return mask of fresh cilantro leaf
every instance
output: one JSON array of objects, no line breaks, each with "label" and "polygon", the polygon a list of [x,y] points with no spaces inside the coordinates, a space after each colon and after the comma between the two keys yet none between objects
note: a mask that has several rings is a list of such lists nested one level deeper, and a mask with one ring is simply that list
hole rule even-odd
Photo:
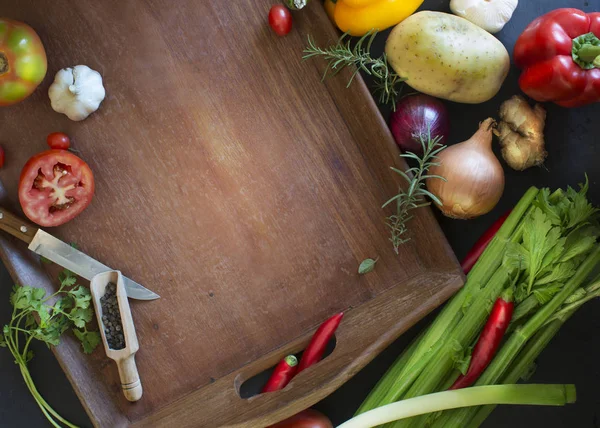
[{"label": "fresh cilantro leaf", "polygon": [[54,311],[57,312],[65,312],[65,311],[74,307],[74,299],[69,295],[65,295],[56,301],[54,307]]},{"label": "fresh cilantro leaf", "polygon": [[91,294],[88,288],[81,286],[79,286],[74,289],[67,293],[74,298],[75,307],[77,307],[85,309],[89,308],[91,299]]},{"label": "fresh cilantro leaf", "polygon": [[562,290],[564,284],[559,282],[555,282],[546,285],[542,287],[536,288],[533,290],[533,294],[541,305],[548,303],[558,292]]},{"label": "fresh cilantro leaf", "polygon": [[40,320],[39,324],[41,328],[46,328],[48,325],[48,320],[49,322],[51,316],[50,311],[50,307],[41,303],[42,302],[36,301],[32,303],[32,307],[36,312],[37,313]]},{"label": "fresh cilantro leaf", "polygon": [[16,286],[13,288],[13,292],[10,297],[11,304],[17,309],[23,309],[30,308],[31,304],[32,296],[32,287],[26,286]]},{"label": "fresh cilantro leaf", "polygon": [[69,287],[74,285],[76,282],[76,277],[75,277],[69,276],[71,277],[67,277],[61,282],[61,286],[65,287]]},{"label": "fresh cilantro leaf", "polygon": [[44,298],[46,294],[46,290],[42,288],[33,288],[32,291],[32,299],[38,301],[42,301]]},{"label": "fresh cilantro leaf", "polygon": [[29,329],[37,325],[37,322],[33,314],[34,313],[29,313],[25,318],[25,323],[24,328],[28,330]]},{"label": "fresh cilantro leaf", "polygon": [[60,342],[60,334],[55,326],[50,329],[45,330],[39,329],[34,330],[32,334],[34,338],[42,342],[46,343],[49,348],[51,344],[53,346],[57,346]]},{"label": "fresh cilantro leaf", "polygon": [[96,331],[92,331],[73,329],[74,334],[80,341],[82,345],[85,354],[91,354],[94,350],[101,342],[101,338],[100,333]]},{"label": "fresh cilantro leaf", "polygon": [[60,342],[60,337],[69,327],[69,320],[67,317],[61,315],[61,316],[56,318],[45,328],[39,328],[34,330],[33,334],[36,339],[45,342],[48,346],[50,345],[57,346]]},{"label": "fresh cilantro leaf", "polygon": [[41,263],[46,264],[51,264],[52,262],[48,259],[42,256],[40,256],[40,259]]},{"label": "fresh cilantro leaf", "polygon": [[64,287],[68,287],[73,286],[76,282],[77,278],[76,277],[72,272],[67,269],[64,269],[59,275],[59,280],[61,283],[61,288]]},{"label": "fresh cilantro leaf", "polygon": [[31,350],[29,350],[26,355],[25,360],[26,364],[27,363],[32,360],[34,356],[34,352]]},{"label": "fresh cilantro leaf", "polygon": [[7,345],[6,341],[4,337],[4,334],[0,334],[0,347],[7,347]]},{"label": "fresh cilantro leaf", "polygon": [[68,313],[68,318],[73,322],[75,326],[79,328],[83,328],[87,322],[91,321],[93,313],[91,309],[85,309],[77,307],[73,309]]}]

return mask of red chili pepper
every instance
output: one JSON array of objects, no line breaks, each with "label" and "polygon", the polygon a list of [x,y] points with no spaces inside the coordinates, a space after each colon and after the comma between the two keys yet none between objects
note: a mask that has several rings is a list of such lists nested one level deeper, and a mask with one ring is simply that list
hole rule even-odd
[{"label": "red chili pepper", "polygon": [[484,233],[474,245],[462,261],[461,266],[465,274],[468,274],[498,231],[512,211],[509,210],[495,222]]},{"label": "red chili pepper", "polygon": [[528,26],[517,40],[514,51],[514,58],[516,65],[524,70],[519,80],[520,87],[529,96],[537,101],[552,101],[564,107],[574,107],[600,101],[600,12],[586,14],[578,9],[562,8],[548,13],[536,19]]},{"label": "red chili pepper", "polygon": [[263,393],[277,391],[283,389],[290,381],[297,372],[298,364],[297,358],[293,355],[288,355],[278,363],[269,379],[260,392]]},{"label": "red chili pepper", "polygon": [[339,325],[343,317],[344,313],[338,313],[321,324],[321,325],[314,334],[309,344],[305,350],[299,363],[297,373],[298,373],[318,362],[322,357],[327,344],[332,337]]},{"label": "red chili pepper", "polygon": [[496,300],[491,313],[472,353],[469,367],[466,374],[460,376],[449,389],[451,390],[463,388],[471,386],[479,377],[492,360],[510,323],[512,317],[514,306],[512,299],[513,289],[509,288]]}]

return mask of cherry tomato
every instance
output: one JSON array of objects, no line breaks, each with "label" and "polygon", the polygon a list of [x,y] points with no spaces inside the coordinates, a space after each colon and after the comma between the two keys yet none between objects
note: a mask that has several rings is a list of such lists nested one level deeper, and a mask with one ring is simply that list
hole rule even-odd
[{"label": "cherry tomato", "polygon": [[0,106],[10,105],[18,102],[29,96],[41,82],[46,74],[47,68],[47,59],[43,45],[39,37],[33,29],[24,23],[3,18],[0,18]]},{"label": "cherry tomato", "polygon": [[33,156],[25,165],[20,176],[18,192],[21,206],[26,216],[32,221],[39,225],[48,227],[61,225],[69,221],[81,213],[91,202],[95,186],[92,171],[84,161],[74,154],[65,150],[48,150]]},{"label": "cherry tomato", "polygon": [[307,409],[287,419],[269,427],[270,428],[334,428],[331,422],[324,414],[312,409]]},{"label": "cherry tomato", "polygon": [[67,150],[70,146],[70,138],[66,134],[59,132],[55,132],[47,135],[47,143],[50,148],[53,149]]},{"label": "cherry tomato", "polygon": [[272,6],[269,12],[269,24],[275,33],[279,36],[284,36],[288,34],[291,30],[292,26],[292,17],[290,11],[282,4]]}]

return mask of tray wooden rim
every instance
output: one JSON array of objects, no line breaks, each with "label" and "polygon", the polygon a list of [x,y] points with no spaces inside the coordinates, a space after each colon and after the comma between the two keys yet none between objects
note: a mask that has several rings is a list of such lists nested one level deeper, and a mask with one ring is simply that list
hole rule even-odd
[{"label": "tray wooden rim", "polygon": [[[439,239],[448,256],[443,260],[421,260],[421,274],[399,283],[359,307],[348,310],[338,333],[338,345],[331,357],[300,375],[284,391],[250,398],[240,399],[238,391],[243,380],[275,364],[282,355],[300,350],[310,341],[311,331],[270,352],[262,358],[168,404],[143,419],[132,421],[120,411],[115,402],[107,398],[103,403],[86,400],[93,395],[109,397],[112,393],[102,379],[92,378],[80,384],[75,380],[88,373],[83,365],[76,363],[80,345],[68,337],[53,351],[89,416],[95,426],[170,426],[174,423],[181,427],[216,426],[249,427],[265,426],[276,422],[314,404],[335,390],[373,359],[378,353],[421,318],[443,302],[462,285],[464,278],[439,226],[432,221],[435,226],[427,232]],[[351,73],[347,70],[334,79],[326,80],[322,85],[336,105],[352,136],[358,139],[383,138],[384,145],[397,151],[394,141],[369,91],[361,77],[357,76],[350,91],[344,87]],[[33,283],[52,289],[53,283],[35,255],[22,244],[7,236],[0,236],[0,258],[7,267],[13,279],[19,283]],[[294,26],[305,41],[310,33],[319,45],[326,45],[340,36],[327,17],[321,5],[314,4],[298,16]],[[356,121],[357,112],[351,109],[349,99],[359,106],[360,113],[379,126],[374,130],[367,130]],[[423,294],[406,296],[401,285],[415,282],[422,285],[423,291],[429,298],[422,300]],[[366,329],[362,320],[367,311],[378,308],[376,316],[369,316]],[[324,70],[324,64],[314,60],[313,65],[321,74]],[[364,350],[357,355],[353,343],[364,344]],[[431,211],[425,207],[418,215],[433,217]],[[345,340],[356,327],[361,327],[351,340]],[[370,171],[373,175],[379,176],[386,171]],[[399,316],[398,307],[402,309]]]}]

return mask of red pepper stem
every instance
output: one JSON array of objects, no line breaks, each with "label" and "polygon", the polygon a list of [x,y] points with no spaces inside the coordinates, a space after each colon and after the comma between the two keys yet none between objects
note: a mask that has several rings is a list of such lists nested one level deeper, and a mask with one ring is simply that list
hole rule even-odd
[{"label": "red pepper stem", "polygon": [[293,355],[289,355],[284,358],[284,359],[287,364],[291,367],[295,367],[298,363],[298,359]]},{"label": "red pepper stem", "polygon": [[513,302],[514,294],[514,288],[511,286],[504,290],[500,297],[502,300],[508,303],[509,303]]},{"label": "red pepper stem", "polygon": [[590,32],[591,33],[584,34],[573,39],[572,46],[572,55],[573,61],[583,69],[587,70],[595,68],[600,68],[600,40],[594,33]]},{"label": "red pepper stem", "polygon": [[578,54],[581,59],[586,62],[593,63],[600,57],[600,45],[594,45],[587,43],[589,44],[585,44],[579,49]]},{"label": "red pepper stem", "polygon": [[294,355],[288,355],[278,363],[266,384],[262,387],[261,393],[272,392],[283,389],[291,380],[296,373],[298,361]]}]

